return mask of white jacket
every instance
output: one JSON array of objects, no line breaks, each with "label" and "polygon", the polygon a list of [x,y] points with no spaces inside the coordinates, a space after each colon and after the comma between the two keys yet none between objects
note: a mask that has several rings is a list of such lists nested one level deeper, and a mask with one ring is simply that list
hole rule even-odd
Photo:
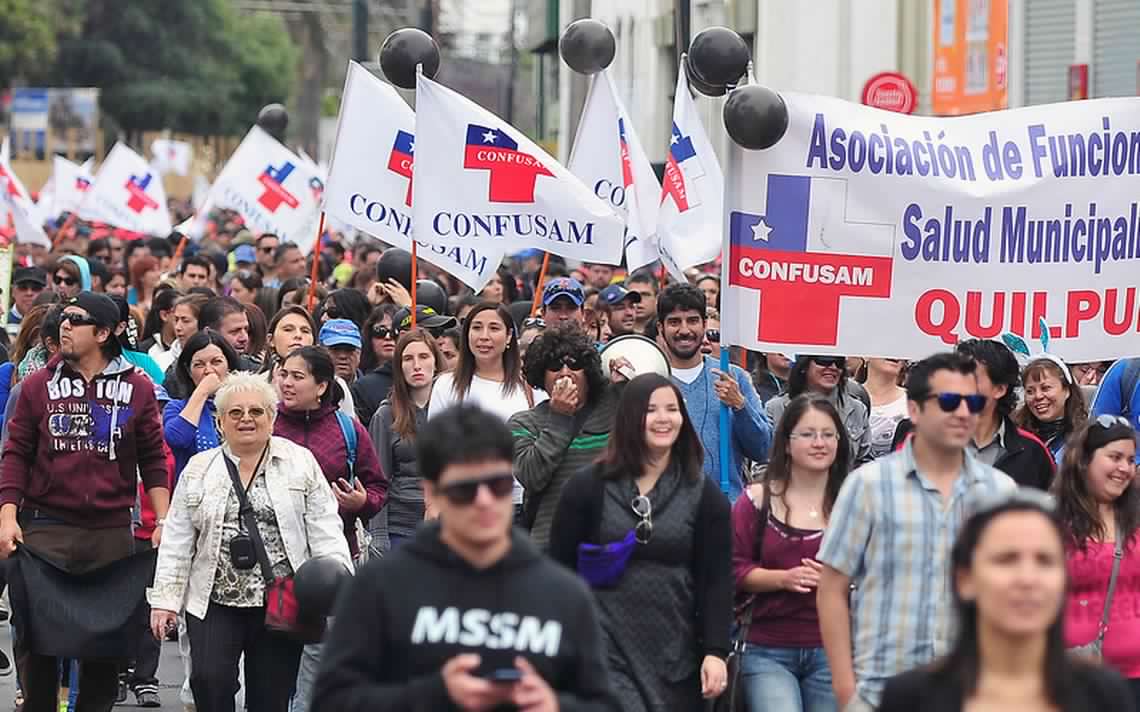
[{"label": "white jacket", "polygon": [[[201,619],[206,615],[215,578],[219,556],[223,556],[221,537],[227,501],[233,486],[223,458],[223,448],[219,447],[196,454],[188,462],[178,481],[162,533],[154,584],[148,591],[148,601],[153,608],[178,612],[183,610]],[[265,473],[268,495],[274,509],[289,562],[295,572],[309,558],[328,556],[340,560],[349,571],[353,570],[349,551],[336,501],[325,477],[311,452],[288,440],[274,436],[270,443]]]}]

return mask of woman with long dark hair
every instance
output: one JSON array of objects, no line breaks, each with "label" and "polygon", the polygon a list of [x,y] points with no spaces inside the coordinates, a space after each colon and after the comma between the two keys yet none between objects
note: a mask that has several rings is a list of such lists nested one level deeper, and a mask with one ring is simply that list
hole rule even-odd
[{"label": "woman with long dark hair", "polygon": [[146,317],[142,336],[143,340],[139,346],[140,350],[146,352],[164,372],[178,358],[182,345],[175,335],[173,315],[174,304],[183,295],[175,288],[166,288],[155,291],[151,308]]},{"label": "woman with long dark hair", "polygon": [[1024,403],[1014,414],[1014,421],[1043,441],[1057,463],[1062,462],[1066,440],[1084,425],[1088,418],[1088,409],[1080,387],[1076,384],[1068,367],[1062,360],[1049,354],[1042,354],[1029,362],[1023,370]]},{"label": "woman with long dark hair", "polygon": [[1127,687],[1116,672],[1066,652],[1063,613],[1066,593],[1065,546],[1069,536],[1047,495],[1025,488],[981,505],[963,525],[951,552],[952,582],[958,633],[948,655],[935,663],[898,675],[887,682],[878,712],[961,712],[983,710],[1047,710],[1059,712],[1113,711],[1130,712],[1135,709]]},{"label": "woman with long dark hair", "polygon": [[607,644],[607,666],[623,711],[701,710],[702,698],[713,698],[724,692],[732,612],[731,524],[728,500],[702,470],[703,448],[686,410],[679,388],[668,378],[652,373],[638,376],[624,387],[607,448],[596,465],[577,474],[563,488],[551,529],[550,552],[555,559],[578,572],[594,588]]},{"label": "woman with long dark hair", "polygon": [[397,307],[390,303],[383,303],[374,308],[365,322],[362,331],[363,346],[360,367],[362,375],[353,383],[352,396],[357,408],[357,413],[362,423],[369,423],[382,402],[389,397],[394,374],[393,361],[396,346],[397,330],[393,320]]},{"label": "woman with long dark hair", "polygon": [[[440,375],[433,389],[428,411],[429,416],[460,402],[472,402],[506,421],[513,414],[533,407],[536,401],[545,398],[546,394],[535,394],[523,378],[517,330],[506,306],[482,303],[471,310],[462,325],[462,341],[459,364],[455,371]],[[513,498],[516,508],[521,510],[523,499],[523,489],[517,482]]]},{"label": "woman with long dark hair", "polygon": [[[443,369],[443,358],[433,338],[420,327],[401,334],[396,346],[391,394],[380,406],[370,423],[369,431],[380,461],[381,469],[390,479],[385,511],[373,520],[373,548],[383,552],[382,542],[376,542],[376,534],[386,530],[391,548],[412,535],[418,525],[425,517],[425,503],[417,465],[415,441],[416,432],[427,419],[428,406],[435,377]],[[376,519],[383,519],[386,514],[386,527],[377,525]]]},{"label": "woman with long dark hair", "polygon": [[[267,327],[266,356],[260,371],[266,374],[268,379],[273,383],[278,368],[287,356],[298,348],[315,345],[318,332],[317,325],[311,314],[299,305],[286,305],[277,312]],[[351,417],[356,415],[354,399],[346,383],[338,377],[337,381],[340,386],[343,396],[340,402],[340,411]]]},{"label": "woman with long dark hair", "polygon": [[[806,393],[819,394],[831,400],[843,417],[844,424],[850,438],[852,469],[872,460],[871,437],[869,422],[869,400],[859,384],[848,377],[846,368],[847,360],[845,356],[817,355],[799,355],[793,364],[787,385],[787,393],[769,400],[765,407],[770,420],[774,423],[780,422],[783,410],[791,400]],[[861,397],[856,396],[856,388],[861,392]]]},{"label": "woman with long dark hair", "polygon": [[371,306],[363,293],[354,289],[337,289],[330,293],[322,302],[317,320],[321,324],[331,319],[346,319],[354,322],[358,328],[362,329],[370,314]]},{"label": "woman with long dark hair", "polygon": [[1066,536],[1067,560],[1071,590],[1065,613],[1065,634],[1070,645],[1079,647],[1102,639],[1104,662],[1117,670],[1129,681],[1136,703],[1140,706],[1140,615],[1135,604],[1140,598],[1140,559],[1135,555],[1140,537],[1140,486],[1135,483],[1135,432],[1127,420],[1118,416],[1103,415],[1077,430],[1069,441],[1052,489]]},{"label": "woman with long dark hair", "polygon": [[850,448],[845,427],[833,403],[823,396],[804,394],[789,402],[774,436],[772,452],[763,480],[750,485],[733,507],[733,565],[738,595],[750,599],[751,619],[742,667],[742,679],[750,711],[834,712],[837,707],[823,645],[815,597],[821,566],[815,559],[835,500],[849,470]]},{"label": "woman with long dark hair", "polygon": [[229,294],[242,304],[255,304],[258,296],[258,291],[264,287],[260,273],[250,270],[239,270],[232,277],[229,284]]}]

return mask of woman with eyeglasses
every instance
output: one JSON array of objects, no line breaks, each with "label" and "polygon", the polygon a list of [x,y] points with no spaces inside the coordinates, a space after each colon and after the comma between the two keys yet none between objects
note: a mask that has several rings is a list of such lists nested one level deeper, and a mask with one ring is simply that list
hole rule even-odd
[{"label": "woman with eyeglasses", "polygon": [[747,645],[742,663],[742,682],[751,712],[834,712],[837,708],[827,658],[824,651],[815,597],[822,565],[815,559],[838,492],[849,471],[850,447],[842,418],[832,402],[819,394],[804,394],[790,401],[774,435],[773,448],[763,479],[749,486],[733,507],[733,565],[738,597],[746,600],[751,620],[745,638]]},{"label": "woman with eyeglasses", "polygon": [[877,458],[892,452],[892,444],[898,424],[908,417],[906,391],[898,384],[906,362],[900,359],[871,358],[866,361],[867,378],[864,384],[871,401],[869,424],[872,457]]},{"label": "woman with eyeglasses", "polygon": [[[90,289],[90,272],[85,259],[74,255],[69,255],[59,261],[52,273],[52,282],[55,292],[65,301],[75,296],[84,289]],[[84,280],[84,270],[87,270],[86,280]]]},{"label": "woman with eyeglasses", "polygon": [[364,343],[359,370],[365,375],[358,377],[352,388],[352,395],[355,402],[357,415],[362,423],[370,423],[382,402],[390,396],[395,372],[393,361],[396,348],[397,333],[393,319],[398,307],[386,302],[374,308],[365,323],[362,332]]},{"label": "woman with eyeglasses", "polygon": [[[472,309],[463,323],[459,365],[456,370],[440,375],[433,389],[428,411],[429,417],[461,402],[471,403],[497,415],[505,421],[515,413],[529,409],[546,394],[535,394],[522,377],[521,366],[522,362],[515,325],[506,306],[481,303]],[[521,514],[523,499],[523,489],[517,482],[513,499],[517,512]]]},{"label": "woman with eyeglasses", "polygon": [[713,308],[707,308],[706,313],[706,327],[703,342],[702,340],[701,350],[704,355],[719,359],[721,350],[720,338],[720,323],[719,312]]},{"label": "woman with eyeglasses", "polygon": [[[414,534],[417,527],[425,518],[425,501],[416,459],[416,433],[427,420],[427,411],[435,376],[442,369],[443,359],[434,339],[422,328],[402,333],[396,346],[391,395],[380,405],[368,428],[380,461],[381,471],[389,476],[388,496],[384,510],[372,520],[373,549],[380,552],[395,547]],[[384,546],[382,538],[387,533],[388,547]]]},{"label": "woman with eyeglasses", "polygon": [[1076,431],[1069,442],[1052,489],[1066,538],[1067,564],[1070,578],[1069,595],[1065,611],[1065,633],[1069,646],[1083,646],[1102,641],[1103,661],[1128,679],[1136,703],[1140,706],[1140,608],[1140,560],[1136,555],[1140,529],[1140,486],[1135,484],[1136,433],[1125,418],[1103,414]]},{"label": "woman with eyeglasses", "polygon": [[1022,375],[1024,402],[1014,415],[1014,419],[1017,424],[1039,438],[1046,444],[1055,462],[1062,462],[1066,442],[1070,436],[1084,425],[1088,418],[1087,404],[1067,365],[1059,358],[1050,354],[1042,354],[1030,360],[1023,370]]},{"label": "woman with eyeglasses", "polygon": [[733,587],[730,506],[716,483],[702,472],[703,447],[685,408],[680,391],[669,378],[650,373],[636,377],[624,387],[606,450],[596,465],[573,476],[562,491],[551,529],[550,553],[557,560],[580,573],[595,591],[607,647],[607,669],[624,711],[702,710],[703,700],[718,697],[727,685],[725,658],[729,653]]},{"label": "woman with eyeglasses", "polygon": [[302,650],[302,644],[265,627],[266,583],[261,568],[249,561],[233,543],[245,532],[239,496],[229,468],[233,467],[249,505],[275,577],[291,577],[308,558],[328,557],[353,570],[336,503],[318,463],[309,449],[272,435],[276,414],[276,392],[261,376],[236,372],[225,379],[215,396],[223,445],[198,453],[187,462],[166,517],[153,586],[148,593],[152,633],[161,641],[174,626],[177,613],[184,610],[192,646],[190,683],[196,708],[201,712],[233,712],[240,657],[245,656],[245,687],[251,711],[284,712],[289,709]]},{"label": "woman with eyeglasses", "polygon": [[1048,496],[1025,489],[982,503],[964,523],[950,553],[951,582],[958,631],[947,655],[933,663],[888,679],[878,712],[962,712],[1019,710],[1047,710],[1059,712],[1115,711],[1132,712],[1135,708],[1127,687],[1116,672],[1066,651],[1066,575],[1065,560],[1068,535]]},{"label": "woman with eyeglasses", "polygon": [[795,360],[789,377],[787,393],[767,401],[765,408],[770,419],[774,424],[780,421],[783,411],[791,400],[806,393],[819,394],[831,400],[841,414],[850,439],[852,469],[872,460],[869,420],[869,401],[864,390],[857,396],[855,390],[863,388],[847,377],[845,356],[800,355]]}]

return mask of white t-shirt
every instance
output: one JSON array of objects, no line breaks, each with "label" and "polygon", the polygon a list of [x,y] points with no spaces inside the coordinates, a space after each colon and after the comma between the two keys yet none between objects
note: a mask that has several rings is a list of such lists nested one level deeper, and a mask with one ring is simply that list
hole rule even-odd
[{"label": "white t-shirt", "polygon": [[[460,402],[473,404],[501,418],[504,422],[516,413],[530,408],[525,387],[516,388],[508,396],[503,395],[501,382],[493,381],[474,375],[467,393],[462,399],[454,390],[454,374],[449,372],[440,375],[435,382],[428,408],[428,418]],[[513,496],[514,504],[521,504],[523,499],[523,488],[516,479]],[[549,399],[545,391],[534,390],[533,395],[534,405]]]},{"label": "white t-shirt", "polygon": [[869,424],[872,456],[876,458],[889,454],[895,431],[899,422],[908,416],[907,405],[907,399],[905,394],[892,402],[872,407],[869,417]]},{"label": "white t-shirt", "polygon": [[703,359],[697,366],[686,368],[679,368],[675,367],[671,369],[671,375],[686,384],[691,384],[697,380],[701,375],[705,365]]}]

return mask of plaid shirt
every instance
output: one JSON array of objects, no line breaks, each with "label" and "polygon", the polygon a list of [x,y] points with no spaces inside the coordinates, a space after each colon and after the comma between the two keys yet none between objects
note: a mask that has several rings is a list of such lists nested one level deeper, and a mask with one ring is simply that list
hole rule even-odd
[{"label": "plaid shirt", "polygon": [[1012,478],[966,454],[960,475],[955,481],[949,502],[916,468],[911,441],[905,448],[859,468],[847,478],[836,501],[817,559],[851,578],[854,588],[850,599],[854,671],[859,698],[877,707],[887,678],[929,662],[948,651],[954,631],[949,554],[960,527],[980,498],[1017,488]]}]

